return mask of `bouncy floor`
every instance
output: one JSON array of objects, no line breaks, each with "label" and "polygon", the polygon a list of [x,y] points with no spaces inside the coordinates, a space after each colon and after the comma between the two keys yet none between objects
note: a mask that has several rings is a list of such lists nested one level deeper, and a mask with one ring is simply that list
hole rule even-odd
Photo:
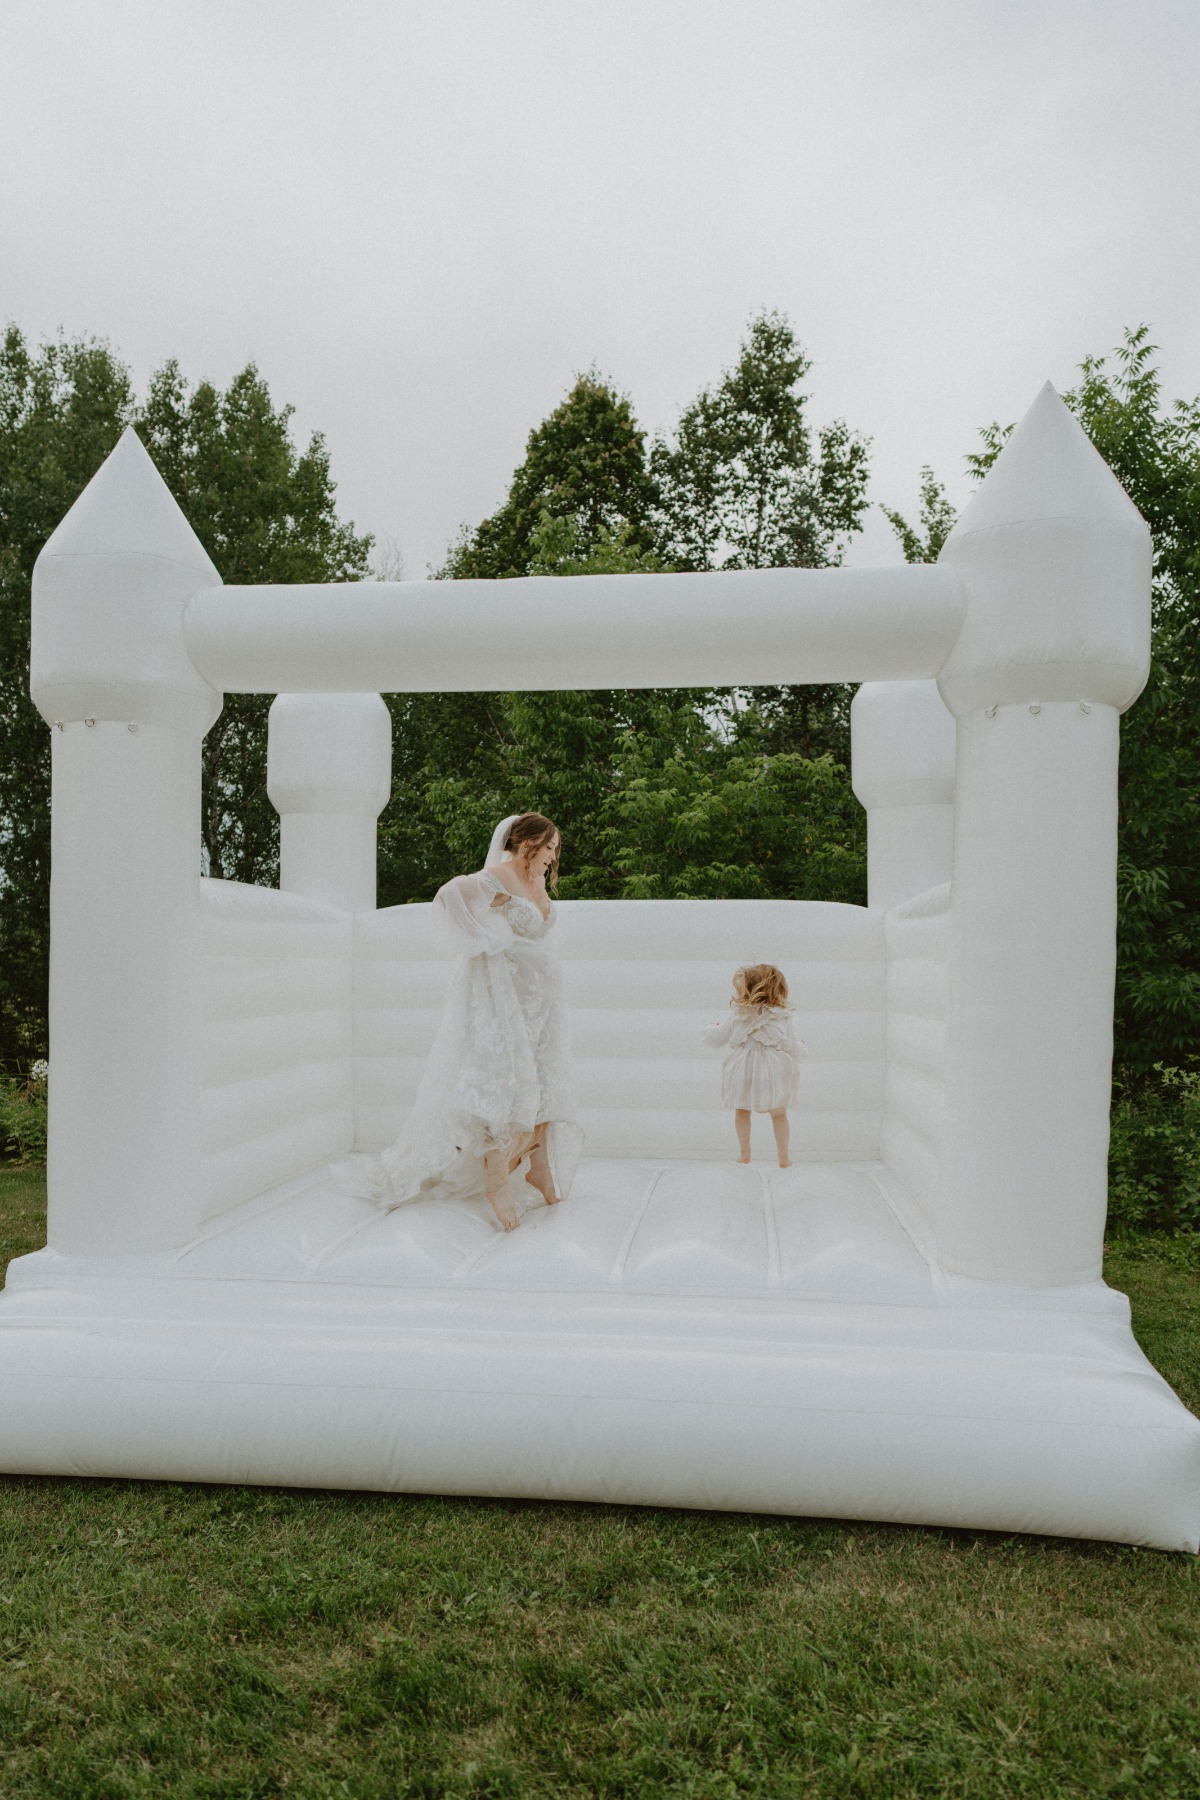
[{"label": "bouncy floor", "polygon": [[906,1198],[880,1163],[721,1163],[584,1160],[569,1199],[549,1210],[535,1194],[518,1232],[500,1232],[485,1203],[417,1202],[387,1214],[347,1191],[345,1167],[319,1170],[226,1215],[177,1252],[73,1259],[45,1250],[13,1262],[0,1307],[0,1468],[20,1471],[640,1503],[879,1519],[1110,1538],[1182,1549],[1197,1547],[1200,1429],[1135,1345],[1126,1299],[1098,1282],[1068,1289],[1012,1289],[945,1276],[906,1225]]}]

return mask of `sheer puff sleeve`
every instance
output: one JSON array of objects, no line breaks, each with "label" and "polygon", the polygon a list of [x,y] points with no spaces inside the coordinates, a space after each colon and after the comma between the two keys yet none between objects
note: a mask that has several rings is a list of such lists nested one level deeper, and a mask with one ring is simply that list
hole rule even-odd
[{"label": "sheer puff sleeve", "polygon": [[720,1020],[706,1026],[702,1032],[703,1041],[712,1048],[719,1048],[728,1042],[735,1022],[732,1011],[724,1020]]},{"label": "sheer puff sleeve", "polygon": [[435,917],[441,942],[447,953],[456,956],[488,955],[502,952],[512,945],[513,934],[506,917],[506,906],[493,904],[498,896],[508,897],[503,885],[485,871],[456,877],[439,889],[434,898]]}]

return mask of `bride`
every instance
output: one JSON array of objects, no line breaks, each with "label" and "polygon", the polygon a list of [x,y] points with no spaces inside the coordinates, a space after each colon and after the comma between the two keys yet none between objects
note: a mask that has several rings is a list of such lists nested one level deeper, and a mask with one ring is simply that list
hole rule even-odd
[{"label": "bride", "polygon": [[390,1209],[422,1194],[469,1195],[483,1188],[499,1223],[509,1232],[520,1223],[511,1177],[528,1158],[526,1181],[552,1206],[568,1191],[582,1141],[571,1090],[571,1057],[560,973],[547,941],[556,917],[548,889],[556,886],[561,836],[551,820],[535,812],[503,819],[493,835],[483,870],[449,880],[436,894],[434,904],[444,938],[457,955],[437,1035],[404,1133],[382,1156],[383,1205]]}]

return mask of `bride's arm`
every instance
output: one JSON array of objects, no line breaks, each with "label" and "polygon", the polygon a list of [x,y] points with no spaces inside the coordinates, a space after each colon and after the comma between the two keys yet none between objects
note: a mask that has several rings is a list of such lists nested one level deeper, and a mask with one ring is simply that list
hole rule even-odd
[{"label": "bride's arm", "polygon": [[502,886],[486,871],[454,878],[437,891],[434,901],[435,913],[441,929],[441,936],[453,954],[470,956],[493,953],[504,949],[512,942],[512,932],[505,915],[506,895]]}]

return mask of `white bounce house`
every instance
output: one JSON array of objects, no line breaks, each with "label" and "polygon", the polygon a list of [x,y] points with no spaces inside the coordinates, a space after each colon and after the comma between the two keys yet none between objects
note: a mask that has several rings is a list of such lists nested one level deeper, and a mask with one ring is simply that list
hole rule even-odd
[{"label": "white bounce house", "polygon": [[[578,1499],[906,1521],[1093,1537],[1196,1551],[1200,1537],[1200,1429],[1132,1339],[1127,1301],[1101,1282],[1114,972],[1118,722],[1148,673],[1151,548],[1146,525],[1049,386],[1013,436],[933,566],[436,583],[225,587],[133,434],[127,434],[41,553],[34,580],[32,690],[54,743],[49,1247],[13,1262],[0,1306],[0,1468],[10,1471]],[[569,1201],[503,1235],[483,1203],[416,1202],[387,1215],[340,1188],[330,1165],[397,1135],[431,1041],[445,980],[426,905],[375,910],[375,822],[390,790],[387,691],[793,683],[854,681],[853,785],[869,816],[869,902],[565,902],[556,935],[572,1008],[587,1153]],[[734,966],[761,958],[785,968],[806,1042],[791,1169],[735,1165],[717,1065],[699,1030],[725,1007]],[[279,891],[199,878],[200,745],[226,690],[273,693],[267,787],[282,819]]]}]

